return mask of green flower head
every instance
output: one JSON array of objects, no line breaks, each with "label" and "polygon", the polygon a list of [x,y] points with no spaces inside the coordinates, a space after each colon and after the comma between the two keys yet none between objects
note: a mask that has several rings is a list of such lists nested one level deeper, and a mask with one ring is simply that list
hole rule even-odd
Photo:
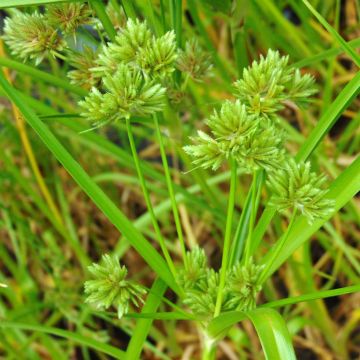
[{"label": "green flower head", "polygon": [[86,4],[74,3],[65,3],[58,5],[51,5],[47,7],[47,12],[46,14],[49,21],[54,27],[59,27],[64,34],[74,34],[76,30],[79,26],[91,23],[92,21],[90,8]]},{"label": "green flower head", "polygon": [[96,56],[96,52],[90,47],[84,46],[82,52],[77,54],[73,53],[71,56],[71,64],[75,69],[68,72],[67,75],[71,83],[75,85],[81,86],[87,89],[91,89],[91,88],[100,84],[100,78],[95,75],[91,69],[94,67],[95,63]]},{"label": "green flower head", "polygon": [[144,77],[141,71],[124,64],[120,64],[118,69],[114,75],[106,75],[103,82],[105,93],[101,93],[98,89],[92,88],[89,96],[79,103],[84,110],[81,115],[94,123],[94,126],[100,126],[105,124],[134,116],[147,116],[163,109],[165,104],[165,88],[149,79]]},{"label": "green flower head", "polygon": [[63,39],[59,35],[57,31],[46,19],[43,15],[37,13],[31,14],[16,12],[12,18],[6,18],[5,22],[3,39],[9,47],[12,54],[25,61],[31,59],[35,60],[35,64],[39,64],[47,55],[55,56],[57,52],[62,51],[65,46]]},{"label": "green flower head", "polygon": [[307,219],[310,224],[317,218],[325,218],[332,213],[334,205],[334,201],[325,197],[327,190],[323,187],[326,180],[324,175],[318,175],[311,171],[311,166],[309,162],[296,163],[294,159],[289,159],[282,168],[269,174],[267,182],[272,194],[269,204],[273,206],[281,212],[285,212],[289,209],[300,211]]},{"label": "green flower head", "polygon": [[187,261],[186,260],[187,265],[186,269],[181,269],[178,274],[178,279],[179,285],[186,289],[191,289],[208,274],[206,274],[207,262],[207,258],[204,250],[197,246],[197,247],[186,253]]},{"label": "green flower head", "polygon": [[243,78],[235,82],[236,94],[243,103],[246,104],[250,112],[259,115],[265,115],[273,113],[281,109],[284,96],[285,85],[290,79],[290,71],[287,66],[288,62],[288,56],[282,58],[278,51],[269,50],[266,57],[261,55],[259,61],[254,61],[249,68],[243,70]]},{"label": "green flower head", "polygon": [[238,100],[234,102],[225,101],[218,113],[215,109],[214,113],[207,122],[214,136],[214,138],[200,131],[198,133],[198,137],[194,138],[195,145],[185,146],[184,149],[188,154],[194,158],[193,163],[204,168],[218,169],[225,160],[233,157],[237,162],[241,168],[250,173],[261,168],[268,170],[278,165],[283,160],[284,154],[282,147],[283,138],[282,133],[273,124],[268,124],[268,127],[264,127],[258,117],[247,113],[246,107]]},{"label": "green flower head", "polygon": [[211,71],[212,67],[211,56],[200,47],[196,38],[186,42],[184,51],[180,49],[176,65],[179,70],[186,73],[190,76],[195,80],[200,81],[209,75]]},{"label": "green flower head", "polygon": [[[179,276],[179,284],[185,290],[184,304],[188,306],[193,313],[199,315],[208,319],[212,318],[214,313],[219,289],[220,273],[208,267],[206,257],[203,250],[198,247],[187,253],[187,267],[180,269]],[[234,266],[226,271],[226,282],[223,291],[223,295],[221,307],[222,312],[238,310],[241,311],[249,311],[256,307],[256,298],[261,288],[259,282],[259,278],[264,266],[256,266],[250,258],[249,264],[245,265],[238,264]]]},{"label": "green flower head", "polygon": [[127,22],[125,27],[120,30],[113,43],[109,43],[108,46],[103,47],[96,62],[96,66],[94,66],[93,71],[101,76],[105,73],[114,73],[117,69],[120,63],[123,63],[136,65],[137,56],[140,51],[148,45],[152,38],[152,33],[148,28],[146,22],[141,22],[137,19],[134,21],[130,18]]},{"label": "green flower head", "polygon": [[153,78],[158,77],[162,78],[172,73],[175,69],[174,64],[177,57],[175,37],[175,33],[171,31],[158,38],[153,37],[144,48],[141,49],[137,54],[136,62],[139,67],[148,75]]},{"label": "green flower head", "polygon": [[107,309],[111,306],[115,306],[117,309],[119,319],[128,312],[129,306],[131,303],[137,308],[143,301],[142,297],[146,292],[143,287],[126,280],[127,270],[125,266],[121,266],[117,257],[108,255],[103,255],[102,260],[103,264],[101,265],[95,263],[88,267],[89,270],[95,279],[86,281],[84,285],[85,289],[85,294],[87,295],[86,302],[94,304],[100,309]]},{"label": "green flower head", "polygon": [[315,93],[313,77],[307,74],[302,76],[299,70],[288,66],[288,56],[281,56],[278,51],[274,51],[270,49],[265,57],[261,55],[259,61],[254,61],[243,73],[243,78],[234,83],[236,96],[247,106],[248,112],[267,118],[274,118],[274,114],[283,108],[285,100],[292,100],[298,103],[305,103],[311,95]]},{"label": "green flower head", "polygon": [[242,311],[248,311],[254,309],[256,306],[256,298],[261,289],[261,285],[259,284],[259,280],[261,272],[264,266],[255,265],[251,259],[247,265],[236,264],[229,272],[229,275],[227,281],[227,286],[231,294],[228,306],[235,310]]}]

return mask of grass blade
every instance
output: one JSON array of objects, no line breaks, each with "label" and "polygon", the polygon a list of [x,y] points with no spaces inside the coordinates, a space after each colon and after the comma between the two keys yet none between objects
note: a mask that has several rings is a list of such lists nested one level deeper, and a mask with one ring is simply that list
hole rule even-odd
[{"label": "grass blade", "polygon": [[106,12],[105,6],[102,0],[89,0],[89,3],[96,13],[97,16],[101,22],[111,41],[115,41],[116,31],[109,17]]},{"label": "grass blade", "polygon": [[112,223],[129,241],[154,271],[174,290],[179,293],[179,289],[171,273],[164,260],[153,247],[133,225],[125,215],[115,205],[109,198],[100,188],[88,175],[84,170],[73,158],[47,127],[32,110],[27,105],[22,102],[21,98],[5,79],[1,71],[0,73],[0,83],[10,100],[19,108],[25,119],[38,135],[48,148],[85,192]]},{"label": "grass blade", "polygon": [[347,44],[347,43],[340,35],[317,11],[307,0],[303,0],[303,2],[311,12],[317,19],[326,29],[332,36],[341,46],[344,50],[353,60],[356,64],[358,66],[360,66],[360,58],[359,56],[353,48]]},{"label": "grass blade", "polygon": [[[30,6],[35,5],[37,6],[47,4],[51,4],[64,2],[68,2],[68,0],[2,0],[0,5],[0,9],[3,8],[11,7]],[[72,2],[81,1],[79,0],[72,0]]]},{"label": "grass blade", "polygon": [[14,329],[26,330],[45,333],[61,337],[73,341],[77,343],[91,348],[101,352],[109,355],[117,359],[125,359],[125,352],[115,347],[105,343],[100,342],[92,338],[86,337],[82,335],[69,331],[52,327],[45,326],[32,324],[12,322],[8,321],[0,321],[0,328],[7,329],[11,328]]},{"label": "grass blade", "polygon": [[17,61],[2,57],[0,57],[0,66],[3,66],[21,72],[30,76],[35,80],[39,80],[45,83],[47,83],[58,87],[67,90],[72,93],[81,96],[85,96],[89,93],[84,89],[80,88],[73,85],[69,82],[58,77],[37,69],[33,67],[22,63]]},{"label": "grass blade", "polygon": [[259,337],[266,360],[291,360],[296,358],[290,335],[285,322],[281,315],[276,311],[272,309],[262,309],[258,308],[246,314],[253,324]]},{"label": "grass blade", "polygon": [[[131,360],[139,359],[148,333],[151,327],[153,319],[139,319],[137,323],[126,351],[127,359]],[[159,306],[162,300],[162,297],[168,285],[158,278],[154,282],[147,299],[145,304],[142,309],[142,313],[148,313],[155,312]]]},{"label": "grass blade", "polygon": [[326,298],[347,294],[358,292],[360,291],[360,285],[351,286],[323,291],[318,291],[298,296],[294,297],[291,297],[274,301],[261,305],[262,308],[269,307],[269,308],[286,306],[303,302]]},{"label": "grass blade", "polygon": [[272,309],[258,308],[249,312],[233,311],[221,314],[221,315],[211,321],[208,330],[210,335],[215,338],[218,338],[224,335],[231,326],[248,318],[254,325],[260,339],[266,359],[271,360],[287,360],[296,359],[290,336],[284,320],[278,312]]}]

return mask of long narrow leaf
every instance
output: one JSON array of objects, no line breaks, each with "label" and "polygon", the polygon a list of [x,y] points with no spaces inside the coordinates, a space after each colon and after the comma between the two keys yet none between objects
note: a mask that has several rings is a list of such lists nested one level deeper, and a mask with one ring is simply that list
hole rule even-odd
[{"label": "long narrow leaf", "polygon": [[289,360],[296,359],[290,336],[284,320],[276,310],[272,309],[262,308],[258,308],[249,312],[232,311],[222,314],[211,321],[208,328],[209,335],[214,338],[218,338],[224,335],[231,326],[248,318],[253,324],[259,336],[266,359],[271,360]]},{"label": "long narrow leaf", "polygon": [[69,82],[63,79],[53,75],[17,61],[2,57],[0,57],[0,66],[2,66],[19,71],[20,72],[28,75],[32,77],[35,81],[39,80],[46,83],[53,85],[66,90],[80,96],[86,96],[89,92],[79,87],[73,85]]},{"label": "long narrow leaf", "polygon": [[278,307],[295,304],[297,303],[315,300],[347,294],[358,292],[360,291],[360,285],[351,286],[323,291],[318,291],[294,297],[291,297],[279,300],[273,301],[260,306],[262,307]]},{"label": "long narrow leaf", "polygon": [[125,359],[125,352],[115,347],[105,343],[100,342],[92,338],[86,337],[82,335],[69,331],[52,327],[45,326],[32,324],[14,322],[6,321],[0,321],[0,328],[6,329],[10,328],[17,329],[26,330],[45,333],[57,336],[68,339],[77,343],[91,348],[101,352],[109,355],[117,359]]},{"label": "long narrow leaf", "polygon": [[[133,333],[126,352],[128,359],[136,360],[136,359],[140,358],[141,352],[151,326],[153,319],[141,319],[137,321],[135,329]],[[161,303],[162,297],[168,285],[158,278],[155,281],[152,287],[145,304],[142,309],[142,313],[148,313],[155,312]]]},{"label": "long narrow leaf", "polygon": [[284,320],[278,312],[272,309],[258,308],[246,314],[253,324],[259,337],[266,360],[292,360],[296,358],[290,335]]},{"label": "long narrow leaf", "polygon": [[[69,0],[1,0],[0,6],[0,10],[1,8],[26,6],[37,5],[37,6],[47,4],[57,3],[64,2],[68,2]],[[71,0],[72,2],[81,1],[79,0]]]},{"label": "long narrow leaf", "polygon": [[326,29],[332,36],[341,46],[344,50],[352,59],[356,64],[358,66],[360,66],[360,57],[353,48],[346,43],[346,42],[336,30],[324,19],[321,15],[307,0],[303,0],[303,2],[311,12]]}]

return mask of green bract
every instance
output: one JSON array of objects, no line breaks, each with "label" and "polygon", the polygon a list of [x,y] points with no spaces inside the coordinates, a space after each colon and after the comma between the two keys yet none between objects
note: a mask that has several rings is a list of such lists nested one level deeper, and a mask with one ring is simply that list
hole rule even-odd
[{"label": "green bract", "polygon": [[119,319],[128,312],[130,303],[137,307],[143,302],[142,297],[146,292],[143,287],[139,285],[126,280],[127,270],[124,266],[120,266],[119,259],[115,256],[103,255],[102,260],[103,264],[101,265],[95,263],[88,267],[88,269],[95,279],[86,281],[84,285],[85,286],[86,302],[95,304],[100,309],[104,308],[106,309],[114,305],[117,309]]},{"label": "green bract", "polygon": [[57,52],[62,51],[65,45],[64,41],[59,35],[57,31],[47,20],[45,16],[37,13],[31,14],[32,15],[18,12],[11,18],[5,18],[4,34],[3,38],[10,49],[12,54],[25,61],[31,59],[35,60],[35,64],[39,64],[47,55],[55,56]]},{"label": "green bract", "polygon": [[288,209],[298,209],[307,219],[310,224],[317,218],[325,218],[333,212],[334,202],[335,201],[325,198],[327,191],[324,187],[326,179],[324,175],[318,175],[311,171],[311,166],[309,162],[296,163],[294,159],[289,159],[282,168],[270,174],[267,182],[272,194],[270,201],[270,205],[276,207],[280,212],[284,212]]},{"label": "green bract", "polygon": [[104,93],[100,92],[96,87],[92,88],[90,95],[86,97],[84,101],[78,103],[84,110],[81,115],[91,121],[95,126],[99,126],[122,119],[128,118],[133,115],[136,116],[147,116],[163,109],[165,100],[165,88],[144,76],[141,71],[124,64],[120,64],[118,69],[114,75],[107,74],[103,81]]}]

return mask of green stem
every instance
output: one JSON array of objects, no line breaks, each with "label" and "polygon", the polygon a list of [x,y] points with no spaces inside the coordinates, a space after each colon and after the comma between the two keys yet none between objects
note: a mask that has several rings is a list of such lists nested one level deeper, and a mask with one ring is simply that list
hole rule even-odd
[{"label": "green stem", "polygon": [[262,284],[267,278],[269,274],[269,272],[275,260],[281,251],[287,239],[296,218],[297,212],[297,211],[296,207],[293,211],[288,227],[284,236],[283,236],[281,241],[277,246],[270,259],[266,262],[265,267],[259,279],[259,284]]},{"label": "green stem", "polygon": [[233,218],[234,207],[235,201],[236,185],[237,173],[237,166],[236,162],[232,157],[231,162],[231,171],[230,190],[228,204],[226,225],[224,243],[223,250],[222,263],[220,273],[220,280],[217,298],[215,308],[214,317],[218,316],[221,311],[221,307],[223,296],[223,290],[225,286],[226,276],[226,271],[229,263],[230,257],[231,237]]},{"label": "green stem", "polygon": [[181,223],[174,192],[170,171],[168,164],[166,153],[161,132],[157,115],[155,115],[154,118],[155,127],[159,143],[160,151],[165,174],[165,177],[170,197],[175,224],[181,248],[184,264],[187,268],[186,252],[186,248],[182,228]]},{"label": "green stem", "polygon": [[116,31],[109,17],[106,12],[105,6],[102,0],[91,0],[89,1],[91,6],[94,10],[97,16],[101,22],[103,26],[111,41],[114,41],[116,36]]},{"label": "green stem", "polygon": [[250,256],[250,252],[252,237],[253,231],[256,215],[256,186],[258,174],[258,171],[255,171],[253,177],[253,184],[251,198],[251,208],[252,206],[249,224],[248,234],[247,239],[245,245],[244,262],[246,266],[249,262]]},{"label": "green stem", "polygon": [[130,120],[128,117],[126,120],[126,124],[129,141],[134,161],[136,169],[145,200],[151,219],[152,223],[158,239],[161,248],[168,265],[175,279],[176,279],[176,270],[174,264],[166,247],[164,238],[163,237],[157,220],[155,215],[148,191],[143,173],[141,168],[132,130]]}]

